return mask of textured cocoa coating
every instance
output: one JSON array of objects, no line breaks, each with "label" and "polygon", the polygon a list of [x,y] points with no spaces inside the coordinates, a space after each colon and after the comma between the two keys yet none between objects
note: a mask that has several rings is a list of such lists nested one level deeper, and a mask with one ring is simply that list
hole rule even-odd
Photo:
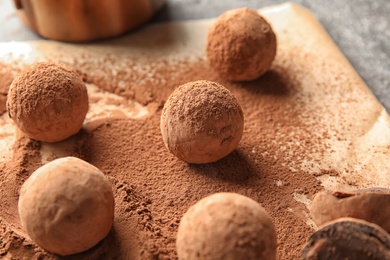
[{"label": "textured cocoa coating", "polygon": [[341,218],[327,223],[327,224],[312,234],[302,251],[301,260],[342,259],[376,260],[390,259],[390,236],[387,232],[377,225],[366,221],[352,218]]},{"label": "textured cocoa coating", "polygon": [[182,218],[178,230],[176,245],[177,253],[179,259],[231,260],[240,259],[275,259],[277,242],[275,229],[270,217],[263,207],[255,201],[245,196],[234,193],[216,193],[198,201],[195,205],[191,206]]},{"label": "textured cocoa coating", "polygon": [[210,81],[201,80],[188,83],[180,86],[170,96],[165,104],[162,112],[160,126],[163,139],[166,147],[175,155],[179,158],[189,163],[207,163],[216,161],[231,153],[237,146],[242,136],[244,124],[244,118],[242,109],[236,98],[231,92],[221,85]]},{"label": "textured cocoa coating", "polygon": [[80,159],[73,157],[65,157],[51,162],[37,169],[26,181],[21,188],[18,209],[22,226],[33,241],[46,250],[61,255],[68,255],[82,252],[94,246],[108,234],[112,225],[114,214],[114,198],[110,183],[101,171],[92,165]]},{"label": "textured cocoa coating", "polygon": [[253,80],[259,77],[269,69],[276,54],[276,37],[269,23],[256,11],[246,8],[241,8],[228,11],[221,15],[210,28],[207,35],[206,50],[208,60],[211,67],[221,74],[225,78],[232,81],[248,81]]},{"label": "textured cocoa coating", "polygon": [[324,191],[317,193],[312,202],[309,209],[314,222],[318,225],[322,225],[330,221],[343,217],[352,217],[374,223],[380,226],[388,232],[390,232],[390,189],[384,189],[364,189],[354,192],[336,192]]},{"label": "textured cocoa coating", "polygon": [[63,140],[78,132],[82,125],[88,110],[88,97],[86,87],[79,75],[70,67],[48,62],[40,62],[34,64],[19,74],[12,83],[8,93],[7,102],[7,107],[8,113],[18,127],[32,139],[48,142],[55,142]]}]

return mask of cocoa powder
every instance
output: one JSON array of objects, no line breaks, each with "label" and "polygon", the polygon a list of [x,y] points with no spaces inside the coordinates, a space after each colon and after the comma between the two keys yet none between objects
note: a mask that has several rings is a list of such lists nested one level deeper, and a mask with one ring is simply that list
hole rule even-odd
[{"label": "cocoa powder", "polygon": [[[299,92],[299,82],[281,66],[275,66],[261,78],[248,83],[230,83],[211,70],[205,60],[183,61],[173,64],[165,60],[155,61],[151,70],[159,81],[142,83],[143,74],[136,71],[118,71],[123,80],[127,80],[127,87],[120,88],[116,77],[110,72],[110,61],[85,59],[83,65],[77,67],[88,82],[92,82],[108,91],[127,97],[131,96],[151,108],[149,117],[137,120],[125,118],[108,118],[90,122],[74,137],[75,141],[70,155],[76,156],[94,165],[107,175],[113,186],[116,208],[113,228],[108,237],[91,250],[75,256],[75,259],[113,258],[176,259],[175,241],[178,225],[181,218],[188,208],[207,195],[218,192],[235,192],[249,197],[260,203],[269,213],[277,230],[278,246],[278,259],[298,259],[301,249],[312,230],[306,222],[307,207],[295,199],[293,193],[298,192],[310,197],[322,189],[319,182],[310,173],[293,169],[286,161],[298,163],[307,152],[308,147],[315,146],[320,139],[313,131],[313,127],[300,117],[303,104],[288,97]],[[187,82],[201,79],[214,81],[223,85],[233,92],[241,104],[245,117],[245,126],[242,139],[237,149],[230,155],[214,163],[199,165],[185,163],[174,156],[164,146],[159,127],[162,103],[177,86]],[[13,146],[14,158],[11,162],[0,163],[1,171],[1,192],[0,201],[4,210],[0,215],[1,226],[2,256],[31,257],[50,259],[61,258],[46,252],[38,247],[28,238],[20,227],[17,211],[18,190],[25,179],[42,164],[40,156],[40,142],[34,141],[19,133]],[[280,143],[294,143],[299,140],[303,145],[290,145],[288,151],[280,150]],[[102,74],[97,72],[99,68],[106,72]],[[143,89],[151,95],[141,93]]]},{"label": "cocoa powder", "polygon": [[[114,107],[116,111],[100,116],[89,112],[82,131],[65,142],[67,155],[79,157],[99,167],[111,181],[117,206],[113,228],[107,238],[88,252],[71,257],[75,259],[176,259],[175,243],[177,228],[181,218],[187,209],[205,196],[218,192],[233,192],[245,195],[260,203],[269,212],[277,230],[278,246],[277,259],[299,259],[301,250],[306,240],[316,227],[311,219],[307,208],[314,194],[322,189],[322,185],[329,189],[348,190],[390,184],[387,176],[389,147],[383,138],[375,138],[387,134],[388,115],[315,18],[307,11],[291,3],[275,11],[263,13],[272,24],[278,38],[277,55],[269,71],[259,78],[248,83],[232,83],[213,72],[204,58],[205,26],[212,24],[205,21],[152,26],[124,38],[80,46],[50,42],[27,43],[40,60],[65,62],[77,68],[92,91],[90,107],[95,109],[103,104],[103,108]],[[225,86],[236,96],[243,109],[245,120],[243,137],[238,147],[232,154],[214,163],[199,165],[188,164],[179,160],[165,149],[159,129],[161,110],[169,95],[180,85],[195,80],[210,80]],[[4,113],[0,118],[1,144],[5,144],[0,151],[0,228],[0,255],[5,258],[33,258],[59,259],[39,248],[28,238],[20,226],[17,210],[18,194],[21,185],[31,172],[47,161],[64,155],[55,152],[41,157],[48,144],[31,140],[19,132],[12,136],[13,124]],[[5,57],[0,76],[11,75],[20,68],[10,54]],[[146,112],[135,118],[120,111],[128,102],[130,110],[137,110],[134,101]],[[64,145],[60,142],[50,148]]]}]

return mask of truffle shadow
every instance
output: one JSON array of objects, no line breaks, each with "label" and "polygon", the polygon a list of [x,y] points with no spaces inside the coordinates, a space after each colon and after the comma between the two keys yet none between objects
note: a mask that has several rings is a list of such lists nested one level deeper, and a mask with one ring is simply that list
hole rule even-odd
[{"label": "truffle shadow", "polygon": [[122,251],[120,246],[121,242],[121,237],[114,222],[114,224],[109,233],[105,238],[96,245],[90,249],[84,252],[77,254],[66,256],[61,257],[60,259],[69,260],[92,259],[117,259],[121,255],[128,255],[132,257],[131,259],[138,259],[133,257],[137,256],[137,248],[133,248],[133,250],[125,252],[120,252]]},{"label": "truffle shadow", "polygon": [[232,153],[216,162],[204,164],[189,164],[189,167],[197,173],[206,176],[210,178],[216,179],[237,184],[246,185],[252,176],[256,176],[255,168],[247,157],[240,151],[237,149],[232,152]]},{"label": "truffle shadow", "polygon": [[253,94],[260,95],[286,96],[293,94],[294,90],[293,87],[287,74],[277,70],[273,69],[267,72],[263,75],[255,80],[247,82],[240,82],[239,84],[244,88],[249,91]]}]

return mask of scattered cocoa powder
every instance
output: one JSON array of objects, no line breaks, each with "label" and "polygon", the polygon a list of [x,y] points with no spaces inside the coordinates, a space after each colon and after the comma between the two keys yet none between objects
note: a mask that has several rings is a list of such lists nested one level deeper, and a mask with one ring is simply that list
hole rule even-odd
[{"label": "scattered cocoa powder", "polygon": [[[308,124],[298,118],[302,104],[292,102],[287,97],[299,91],[299,85],[294,85],[294,79],[280,67],[276,67],[259,79],[249,83],[229,83],[211,70],[205,60],[192,61],[183,61],[174,68],[156,65],[158,77],[164,78],[163,83],[148,86],[154,98],[150,100],[137,95],[139,100],[156,106],[157,111],[144,119],[110,118],[89,123],[76,135],[72,155],[79,157],[94,165],[107,175],[113,184],[116,207],[114,226],[109,236],[94,248],[77,256],[86,259],[95,259],[99,257],[112,257],[139,256],[143,259],[176,259],[175,242],[176,232],[181,218],[188,208],[202,198],[215,192],[235,192],[249,197],[260,203],[269,213],[276,227],[278,238],[278,259],[298,259],[302,245],[313,229],[305,223],[305,217],[301,212],[307,212],[306,207],[294,199],[292,194],[297,191],[303,191],[309,198],[322,189],[318,181],[309,173],[294,170],[282,163],[287,155],[281,151],[278,143],[292,141],[288,134],[294,129],[305,130],[298,135],[299,140],[314,140]],[[221,83],[234,93],[242,106],[246,120],[243,137],[237,149],[231,154],[217,162],[203,165],[188,164],[173,156],[164,146],[159,127],[161,111],[160,90],[167,94],[164,99],[178,86],[189,81],[200,79],[210,80]],[[16,254],[20,256],[42,255],[50,259],[60,258],[38,248],[21,230],[16,210],[19,189],[24,180],[40,165],[39,142],[30,140],[20,132],[13,148],[15,160],[1,164],[2,170],[1,180],[2,186],[0,199],[6,213],[0,215],[0,221],[8,228],[0,236],[8,241],[10,250],[4,250],[3,255]],[[102,63],[91,61],[87,65],[77,67],[93,82],[108,82],[101,85],[111,92],[118,93],[118,87],[108,81],[100,81],[88,74],[92,67],[108,68]],[[290,146],[290,160],[298,159],[307,148],[300,146]],[[128,80],[130,86],[143,74],[134,72]],[[13,230],[18,239],[9,241],[9,230]],[[172,74],[173,69],[181,73]],[[286,133],[275,136],[275,132]]]},{"label": "scattered cocoa powder", "polygon": [[320,176],[324,175],[335,176],[339,176],[339,173],[335,170],[332,169],[328,170],[323,169],[319,172],[316,172],[312,174],[317,177]]},{"label": "scattered cocoa powder", "polygon": [[[316,22],[294,6],[286,28],[279,24],[277,55],[269,71],[259,78],[250,82],[232,83],[213,71],[205,59],[174,59],[170,56],[149,57],[149,48],[141,48],[146,53],[129,54],[117,45],[89,45],[75,49],[68,45],[48,44],[55,45],[55,51],[44,58],[50,61],[61,61],[76,67],[86,83],[130,101],[136,101],[147,107],[149,114],[138,119],[130,119],[125,116],[115,116],[87,121],[81,131],[73,137],[69,155],[81,158],[96,166],[108,176],[113,188],[116,207],[113,227],[109,235],[95,247],[84,253],[76,255],[72,259],[173,259],[177,257],[175,246],[177,230],[181,218],[190,206],[208,195],[218,192],[234,192],[248,197],[260,203],[269,213],[276,229],[278,246],[277,259],[299,259],[305,242],[314,229],[311,225],[307,203],[315,194],[323,189],[317,178],[340,174],[337,179],[348,183],[366,185],[366,166],[356,169],[356,161],[345,157],[340,162],[340,155],[356,155],[352,145],[354,138],[362,137],[370,124],[361,123],[379,119],[372,114],[380,114],[383,109]],[[216,162],[202,165],[187,164],[168,152],[164,145],[159,128],[162,108],[169,95],[180,85],[196,80],[210,80],[225,86],[234,94],[241,105],[245,118],[243,135],[237,149],[226,157]],[[21,229],[17,209],[18,193],[22,184],[35,169],[42,165],[40,151],[44,144],[31,140],[18,131],[12,150],[12,160],[0,160],[0,242],[0,257],[60,259],[36,246]],[[14,65],[2,64],[0,76],[13,75]],[[2,126],[10,126],[5,113],[1,118]],[[311,34],[310,41],[302,41],[302,37]],[[279,21],[281,16],[276,12],[274,19]],[[186,40],[183,45],[188,44],[190,50],[193,46]],[[99,99],[96,95],[93,99],[97,104]],[[336,164],[337,172],[330,168]],[[376,151],[371,146],[370,155]],[[350,150],[342,154],[344,147]],[[186,37],[193,34],[185,32]]]}]

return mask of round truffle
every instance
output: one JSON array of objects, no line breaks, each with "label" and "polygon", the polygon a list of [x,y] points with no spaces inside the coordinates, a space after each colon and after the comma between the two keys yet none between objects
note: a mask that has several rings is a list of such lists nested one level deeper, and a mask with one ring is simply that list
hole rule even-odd
[{"label": "round truffle", "polygon": [[68,255],[82,252],[94,246],[108,234],[112,226],[114,214],[114,198],[110,183],[101,171],[92,165],[80,159],[73,157],[66,157],[52,161],[36,170],[26,181],[22,186],[20,193],[18,208],[22,226],[33,241],[41,247],[50,252],[62,255]]},{"label": "round truffle", "polygon": [[269,23],[256,11],[246,8],[240,8],[228,11],[222,14],[214,23],[210,28],[207,35],[206,50],[208,60],[211,67],[227,80],[236,81],[248,81],[256,79],[266,72],[270,67],[276,55],[276,37]]},{"label": "round truffle", "polygon": [[178,230],[176,245],[178,257],[180,259],[229,260],[244,259],[275,259],[277,245],[275,228],[268,214],[263,207],[253,200],[247,197],[233,193],[216,193],[201,200],[191,207],[189,209],[182,218]]},{"label": "round truffle", "polygon": [[240,105],[234,95],[226,88],[216,83],[209,81],[202,80],[192,82],[179,86],[170,96],[164,106],[162,113],[160,126],[163,140],[167,149],[179,158],[189,163],[207,163],[216,161],[230,154],[237,146],[242,137],[244,122],[243,112]]},{"label": "round truffle", "polygon": [[40,62],[34,64],[27,68],[19,75],[14,79],[9,89],[7,100],[7,107],[8,113],[19,129],[26,133],[30,138],[46,142],[55,142],[63,140],[71,136],[79,131],[82,125],[88,110],[88,100],[87,89],[84,83],[78,74],[71,68],[67,66],[48,62]]}]

